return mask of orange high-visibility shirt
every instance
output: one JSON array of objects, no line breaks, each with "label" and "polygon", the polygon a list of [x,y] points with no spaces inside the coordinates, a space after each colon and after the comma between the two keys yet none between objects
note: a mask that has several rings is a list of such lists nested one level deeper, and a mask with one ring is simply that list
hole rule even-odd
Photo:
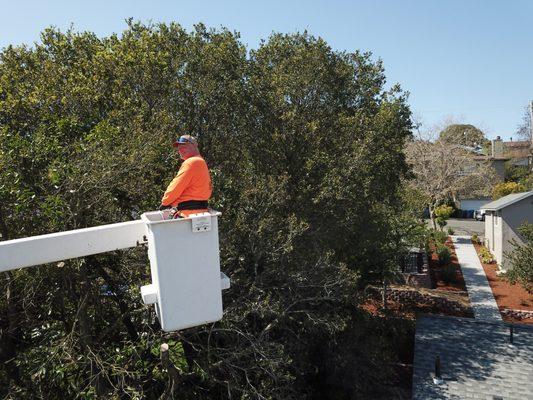
[{"label": "orange high-visibility shirt", "polygon": [[183,161],[177,175],[171,182],[165,192],[161,202],[162,205],[175,207],[182,202],[192,200],[199,200],[203,201],[209,199],[212,193],[212,187],[210,175],[206,162],[201,156],[193,156]]}]

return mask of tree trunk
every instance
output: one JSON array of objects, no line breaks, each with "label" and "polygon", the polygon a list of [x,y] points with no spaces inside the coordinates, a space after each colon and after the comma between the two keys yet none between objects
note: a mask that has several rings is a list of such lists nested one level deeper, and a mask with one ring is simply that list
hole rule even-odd
[{"label": "tree trunk", "polygon": [[436,230],[437,228],[434,211],[434,206],[435,205],[431,204],[428,206],[430,217],[430,219],[433,226],[433,229]]},{"label": "tree trunk", "polygon": [[163,343],[160,347],[160,351],[161,363],[164,368],[168,371],[169,381],[167,388],[161,397],[161,399],[174,399],[174,395],[178,388],[181,379],[181,375],[178,369],[174,365],[170,359],[169,349],[169,345],[167,343]]}]

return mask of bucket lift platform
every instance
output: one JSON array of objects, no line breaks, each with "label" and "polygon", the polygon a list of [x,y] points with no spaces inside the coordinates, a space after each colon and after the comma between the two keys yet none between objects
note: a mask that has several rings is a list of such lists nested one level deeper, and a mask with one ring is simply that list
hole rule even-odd
[{"label": "bucket lift platform", "polygon": [[169,210],[145,212],[139,220],[18,239],[0,242],[0,272],[97,254],[147,244],[151,271],[152,283],[141,287],[141,295],[145,304],[154,304],[158,318],[164,331],[174,331],[217,321],[222,318],[222,290],[229,288],[230,279],[220,271],[218,227],[218,217],[222,214],[214,211],[192,215],[187,218],[169,219]]}]

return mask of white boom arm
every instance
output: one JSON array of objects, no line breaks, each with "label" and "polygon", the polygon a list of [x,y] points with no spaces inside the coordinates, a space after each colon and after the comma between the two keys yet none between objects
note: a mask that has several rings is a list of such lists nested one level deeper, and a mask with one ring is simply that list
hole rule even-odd
[{"label": "white boom arm", "polygon": [[218,228],[218,217],[220,213],[214,211],[193,215],[188,218],[169,220],[168,211],[143,213],[141,220],[68,231],[0,242],[0,272],[133,247],[145,242],[148,247],[152,283],[141,287],[141,295],[145,304],[154,304],[162,329],[166,331],[173,331],[220,320],[223,312],[221,291],[230,287],[230,279],[220,271]]},{"label": "white boom arm", "polygon": [[145,223],[141,220],[128,222],[120,223],[42,235],[0,242],[0,272],[69,259],[138,246],[146,233]]}]

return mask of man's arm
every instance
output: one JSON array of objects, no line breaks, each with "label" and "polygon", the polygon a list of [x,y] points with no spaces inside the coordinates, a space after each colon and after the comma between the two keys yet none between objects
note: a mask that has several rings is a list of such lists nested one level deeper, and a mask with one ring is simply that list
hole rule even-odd
[{"label": "man's arm", "polygon": [[185,161],[180,168],[177,175],[171,182],[165,192],[163,197],[161,201],[161,206],[170,206],[180,196],[190,183],[192,176],[189,163]]}]

